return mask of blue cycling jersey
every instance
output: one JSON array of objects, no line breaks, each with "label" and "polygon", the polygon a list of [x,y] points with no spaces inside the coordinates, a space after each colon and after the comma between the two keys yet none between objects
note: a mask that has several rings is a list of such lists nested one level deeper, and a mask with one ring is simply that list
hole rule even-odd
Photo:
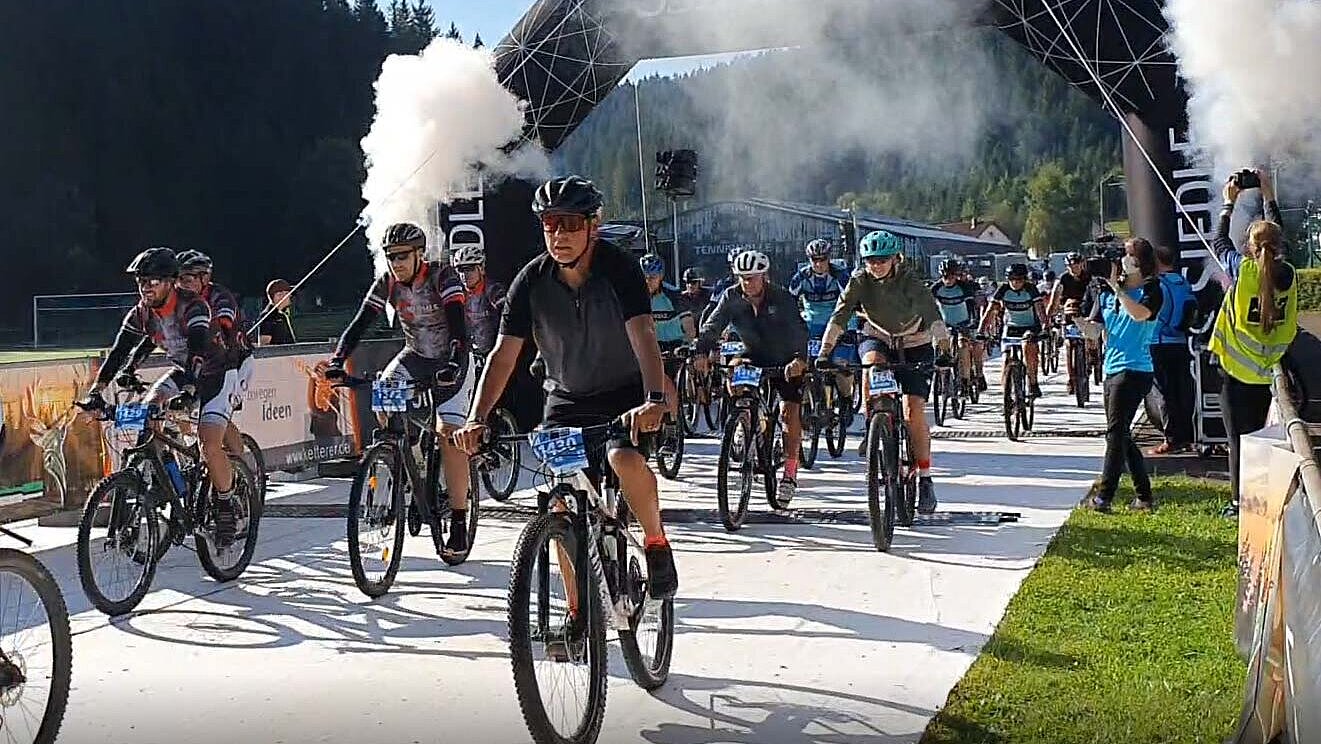
[{"label": "blue cycling jersey", "polygon": [[979,288],[971,282],[960,281],[951,286],[947,286],[943,281],[936,281],[931,288],[932,294],[936,300],[943,319],[947,326],[953,327],[967,325],[971,323]]},{"label": "blue cycling jersey", "polygon": [[1005,314],[1004,326],[1011,328],[1030,328],[1038,326],[1040,322],[1035,309],[1036,303],[1044,298],[1035,285],[1027,281],[1021,289],[1015,291],[1007,282],[998,288],[992,299],[1003,303]]},{"label": "blue cycling jersey", "polygon": [[802,316],[810,326],[827,322],[834,311],[838,300],[847,285],[848,274],[832,264],[827,274],[816,274],[810,266],[804,267],[795,273],[789,282],[788,289],[791,294],[800,301]]},{"label": "blue cycling jersey", "polygon": [[655,322],[657,340],[664,345],[684,342],[683,319],[692,315],[687,298],[676,289],[663,284],[661,289],[650,297],[652,315]]}]

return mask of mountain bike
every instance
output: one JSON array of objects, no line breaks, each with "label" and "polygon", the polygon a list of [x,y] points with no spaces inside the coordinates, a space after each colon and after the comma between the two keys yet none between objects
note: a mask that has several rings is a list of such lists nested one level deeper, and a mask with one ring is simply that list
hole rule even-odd
[{"label": "mountain bike", "polygon": [[[819,450],[822,433],[830,424],[830,410],[825,399],[825,382],[809,369],[804,375],[803,386],[803,399],[800,406],[800,418],[802,429],[802,437],[800,449],[800,465],[806,469],[812,469],[815,465]],[[815,359],[820,352],[821,344],[820,340],[811,340],[808,344],[808,359]]]},{"label": "mountain bike", "polygon": [[867,479],[869,521],[874,546],[881,552],[888,551],[892,543],[895,525],[912,526],[916,509],[918,478],[912,439],[904,413],[903,392],[894,375],[896,371],[910,371],[916,374],[926,374],[935,368],[929,363],[909,364],[903,361],[903,349],[898,348],[898,361],[862,365],[865,371],[867,408],[867,433],[864,442],[864,453],[868,464]]},{"label": "mountain bike", "polygon": [[[735,360],[729,371],[729,393],[731,413],[723,431],[717,470],[717,505],[722,524],[730,532],[739,530],[745,520],[757,475],[761,476],[767,502],[773,510],[780,510],[788,506],[778,499],[778,474],[785,461],[782,423],[779,415],[778,398],[771,382],[783,378],[783,367],[760,367]],[[737,484],[730,481],[737,474]]]},{"label": "mountain bike", "polygon": [[696,371],[693,361],[692,349],[682,359],[682,363],[677,373],[675,382],[679,397],[680,418],[686,435],[695,436],[698,432],[698,425],[704,416],[711,431],[715,430],[714,415],[711,411],[712,397],[710,374],[701,374]]},{"label": "mountain bike", "polygon": [[932,400],[936,424],[943,426],[948,416],[961,420],[966,412],[967,403],[975,383],[963,375],[962,355],[964,351],[964,331],[959,327],[950,327],[950,365],[937,366],[933,381]]},{"label": "mountain bike", "polygon": [[[55,741],[64,718],[71,684],[72,645],[68,611],[55,578],[36,558],[20,550],[0,547],[0,741],[24,744],[50,744]],[[7,536],[30,547],[33,542],[0,526],[0,536]]]},{"label": "mountain bike", "polygon": [[1047,327],[1046,331],[1040,339],[1040,355],[1041,372],[1044,376],[1058,373],[1059,366],[1061,339],[1058,326],[1053,322]]},{"label": "mountain bike", "polygon": [[[116,437],[137,441],[123,450],[123,467],[99,481],[86,501],[77,536],[77,560],[80,583],[94,607],[112,617],[134,610],[149,590],[157,565],[171,545],[182,546],[189,535],[194,536],[194,548],[203,570],[217,582],[233,581],[247,569],[255,550],[263,507],[253,475],[242,458],[230,455],[234,477],[231,497],[237,528],[233,541],[219,541],[216,532],[216,502],[208,468],[196,438],[197,402],[190,387],[163,407],[133,399],[147,389],[140,379],[117,386],[116,400],[129,395],[123,402],[78,405],[110,425]],[[98,566],[113,564],[109,577],[98,577]]]},{"label": "mountain bike", "polygon": [[[617,630],[624,660],[635,683],[648,691],[662,686],[668,677],[673,649],[674,619],[673,599],[650,599],[643,539],[606,458],[602,455],[603,482],[600,491],[589,475],[589,453],[602,454],[609,440],[629,434],[619,421],[602,426],[537,430],[528,436],[532,450],[552,474],[550,490],[538,493],[537,515],[523,529],[514,549],[508,595],[509,640],[515,688],[522,713],[534,741],[540,744],[589,744],[598,738],[605,714],[607,686],[607,627]],[[492,444],[513,435],[489,438]]]},{"label": "mountain bike", "polygon": [[1007,437],[1012,441],[1019,441],[1023,433],[1031,431],[1035,412],[1035,398],[1027,394],[1027,367],[1024,357],[1024,344],[1032,340],[1032,334],[1026,334],[1022,337],[1004,336],[1001,340],[1001,345],[1004,352],[1004,360],[1002,386],[1003,390],[1003,415]]},{"label": "mountain bike", "polygon": [[448,494],[442,483],[441,451],[435,430],[434,387],[454,384],[459,366],[450,364],[441,369],[435,380],[414,380],[402,384],[384,379],[335,374],[332,379],[336,387],[370,387],[373,411],[386,415],[386,426],[377,430],[372,444],[362,453],[349,495],[347,529],[350,565],[356,586],[367,596],[375,599],[390,590],[402,560],[405,526],[412,536],[420,535],[423,524],[428,526],[435,551],[444,563],[453,567],[465,562],[474,544],[480,514],[479,473],[476,459],[470,458],[465,523],[468,550],[458,554],[444,548],[452,512]]}]

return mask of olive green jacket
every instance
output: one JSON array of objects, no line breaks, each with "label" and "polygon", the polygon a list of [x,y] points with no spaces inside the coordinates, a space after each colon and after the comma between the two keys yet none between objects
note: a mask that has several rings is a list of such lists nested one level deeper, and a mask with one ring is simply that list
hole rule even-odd
[{"label": "olive green jacket", "polygon": [[915,319],[921,319],[918,334],[905,336],[905,347],[930,342],[930,325],[941,318],[937,303],[924,279],[913,268],[900,264],[884,279],[874,279],[861,267],[853,273],[832,314],[830,324],[844,330],[853,314],[859,311],[869,324],[863,331],[869,335],[887,336],[904,331],[912,326]]}]

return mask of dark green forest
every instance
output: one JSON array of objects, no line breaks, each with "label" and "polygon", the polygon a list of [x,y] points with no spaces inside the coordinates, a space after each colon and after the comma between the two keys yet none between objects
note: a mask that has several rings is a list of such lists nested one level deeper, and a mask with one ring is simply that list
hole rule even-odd
[{"label": "dark green forest", "polygon": [[[150,245],[198,248],[214,255],[223,280],[245,295],[257,295],[271,276],[298,277],[347,232],[362,207],[359,192],[364,170],[359,143],[373,119],[373,83],[387,54],[417,52],[444,29],[425,3],[377,5],[373,0],[283,0],[279,2],[180,2],[172,0],[90,3],[73,0],[0,3],[0,47],[6,51],[0,70],[0,110],[4,111],[5,136],[0,139],[0,197],[4,206],[3,248],[7,264],[0,276],[0,329],[25,328],[32,294],[129,290],[121,269],[135,252]],[[335,258],[314,290],[328,302],[347,302],[360,295],[369,263],[361,238]]]},{"label": "dark green forest", "polygon": [[[439,33],[462,37],[420,0],[283,0],[267,3],[149,1],[96,3],[49,0],[0,3],[0,43],[7,52],[0,77],[6,136],[0,139],[0,196],[5,206],[3,249],[8,269],[0,273],[0,342],[26,339],[32,294],[128,290],[122,271],[130,256],[150,244],[197,248],[214,255],[220,279],[247,296],[257,295],[270,277],[298,278],[350,229],[361,208],[362,155],[359,144],[373,117],[373,84],[387,54],[417,52]],[[716,102],[728,85],[764,86],[785,101],[805,93],[773,86],[793,53],[775,53],[672,79],[652,78],[641,83],[648,171],[654,150],[688,146],[705,153],[699,199],[754,196],[849,204],[900,216],[936,221],[987,215],[1028,231],[1028,243],[1046,245],[1084,238],[1095,210],[1096,182],[1120,163],[1117,130],[1098,108],[1012,45],[987,31],[932,43],[985,45],[1001,85],[985,94],[997,114],[964,161],[934,165],[917,156],[843,147],[781,178],[761,179],[743,164],[774,164],[786,142],[762,142],[756,126],[743,142],[728,138]],[[606,100],[559,152],[564,167],[596,177],[610,194],[615,217],[640,213],[632,87],[628,84]],[[327,265],[304,299],[340,306],[358,300],[369,264],[360,236]],[[828,129],[805,125],[802,131],[830,152]]]}]

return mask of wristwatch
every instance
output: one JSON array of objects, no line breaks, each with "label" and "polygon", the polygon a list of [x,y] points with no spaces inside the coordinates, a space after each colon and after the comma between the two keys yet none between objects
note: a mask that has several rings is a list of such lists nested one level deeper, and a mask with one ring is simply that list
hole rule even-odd
[{"label": "wristwatch", "polygon": [[654,404],[665,404],[667,401],[666,393],[662,391],[652,391],[647,394],[646,402]]}]

